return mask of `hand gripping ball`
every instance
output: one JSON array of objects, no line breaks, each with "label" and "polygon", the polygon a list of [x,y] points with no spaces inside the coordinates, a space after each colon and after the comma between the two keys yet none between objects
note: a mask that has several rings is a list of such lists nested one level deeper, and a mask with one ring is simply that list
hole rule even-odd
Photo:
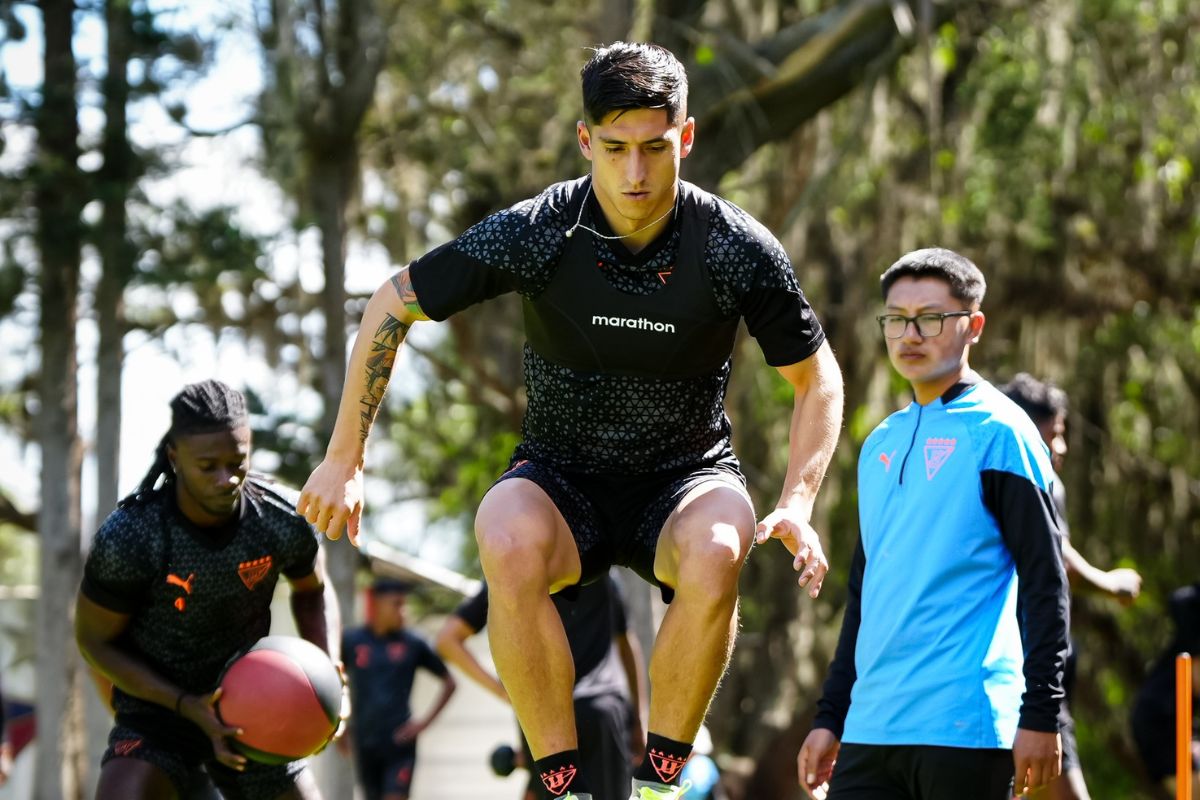
[{"label": "hand gripping ball", "polygon": [[287,763],[310,755],[324,747],[337,730],[342,702],[343,685],[338,670],[325,652],[305,639],[288,636],[267,636],[229,663],[220,680],[221,695],[216,708],[219,717],[226,725],[243,729],[243,734],[231,739],[233,749],[253,760],[270,764]]}]

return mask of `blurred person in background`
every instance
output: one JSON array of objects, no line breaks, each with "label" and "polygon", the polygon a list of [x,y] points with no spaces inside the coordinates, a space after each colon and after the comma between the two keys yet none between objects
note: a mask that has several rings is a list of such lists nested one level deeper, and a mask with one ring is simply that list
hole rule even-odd
[{"label": "blurred person in background", "polygon": [[1192,796],[1200,798],[1200,723],[1194,712],[1200,701],[1200,683],[1196,679],[1200,664],[1200,582],[1176,589],[1170,596],[1168,606],[1173,631],[1171,641],[1155,660],[1136,695],[1130,717],[1132,734],[1148,778],[1163,790],[1162,797],[1176,797],[1176,726],[1177,722],[1176,673],[1176,659],[1179,653],[1192,654],[1193,679],[1192,714],[1192,766],[1195,783]]},{"label": "blurred person in background", "polygon": [[[563,623],[575,666],[574,709],[583,767],[591,778],[595,795],[600,798],[621,798],[632,780],[633,768],[643,755],[645,736],[642,719],[646,711],[645,668],[641,648],[627,622],[626,606],[617,583],[611,574],[581,588],[573,598],[556,595],[553,600]],[[444,624],[435,642],[440,655],[507,704],[508,696],[498,678],[484,668],[465,646],[467,639],[483,630],[487,624],[488,594],[486,583],[476,595],[460,605]],[[525,800],[541,800],[549,796],[539,776],[531,774]],[[533,762],[522,734],[521,755],[515,765],[528,768]]]},{"label": "blurred person in background", "polygon": [[[1059,475],[1068,449],[1065,437],[1069,403],[1066,393],[1058,387],[1023,372],[999,388],[1029,415],[1049,449],[1055,473],[1052,493],[1062,537],[1063,560],[1072,593],[1087,592],[1103,594],[1127,605],[1133,602],[1140,593],[1142,580],[1138,571],[1127,568],[1101,569],[1093,565],[1073,546],[1068,519],[1065,489]],[[1069,649],[1063,681],[1065,695],[1060,707],[1059,719],[1063,750],[1062,775],[1035,795],[1041,800],[1089,800],[1090,796],[1081,767],[1075,733],[1075,723],[1070,710],[1076,675],[1078,653],[1073,639],[1068,640]]]},{"label": "blurred person in background", "polygon": [[[413,588],[408,582],[379,577],[372,583],[369,619],[365,626],[345,630],[342,648],[351,695],[352,714],[347,738],[354,752],[357,776],[368,800],[408,800],[417,758],[418,737],[441,713],[455,691],[456,683],[444,663],[425,640],[407,628],[406,602]],[[417,669],[427,670],[441,681],[441,691],[426,714],[420,717],[413,717],[410,700]]]}]

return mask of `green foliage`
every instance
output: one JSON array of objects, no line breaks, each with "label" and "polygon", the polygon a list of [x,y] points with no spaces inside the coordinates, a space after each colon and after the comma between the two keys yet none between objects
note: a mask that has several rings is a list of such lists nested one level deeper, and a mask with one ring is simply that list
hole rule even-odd
[{"label": "green foliage", "polygon": [[37,546],[37,538],[28,532],[8,524],[0,523],[0,586],[28,586],[36,584]]},{"label": "green foliage", "polygon": [[[1098,566],[1133,565],[1145,576],[1145,597],[1128,610],[1094,597],[1076,602],[1081,658],[1078,715],[1084,764],[1096,800],[1141,794],[1124,720],[1145,663],[1165,640],[1162,602],[1169,590],[1200,572],[1200,461],[1194,443],[1200,435],[1200,203],[1194,170],[1200,156],[1200,59],[1191,6],[1176,0],[1045,0],[1037,4],[962,4],[919,46],[807,127],[764,148],[726,178],[721,192],[759,217],[781,238],[827,331],[846,376],[846,429],[815,514],[834,568],[817,604],[798,597],[789,561],[777,545],[755,549],[743,585],[743,637],[713,717],[720,738],[753,755],[772,731],[760,721],[800,717],[820,685],[836,634],[857,527],[855,469],[858,446],[878,421],[908,399],[905,383],[889,371],[874,321],[880,272],[905,250],[940,242],[974,257],[988,275],[987,327],[972,364],[999,381],[1022,369],[1059,382],[1071,396],[1071,454],[1064,471],[1077,547]],[[403,264],[485,215],[588,168],[573,143],[579,108],[577,69],[597,35],[600,4],[506,0],[386,0],[390,59],[357,145],[365,161],[363,192],[351,222]],[[377,428],[391,457],[369,464],[373,473],[432,503],[433,516],[466,531],[481,496],[507,465],[523,412],[518,304],[509,297],[453,320],[436,342],[419,341],[411,380],[396,379]],[[277,369],[311,377],[315,299],[270,269],[269,244],[240,227],[235,209],[150,208],[136,193],[132,202],[138,258],[127,300],[131,324],[159,332],[175,323],[180,292],[194,294],[196,310],[187,316],[261,345]],[[791,390],[743,337],[727,404],[754,499],[761,511],[773,505],[786,466]],[[783,26],[840,4],[827,0],[688,4],[685,58],[717,77],[731,49],[752,52]],[[269,173],[295,197],[307,168],[288,74],[267,90],[261,112]],[[257,448],[278,458],[278,474],[301,483],[320,449],[311,420],[272,412],[271,398],[252,395]],[[18,171],[0,182],[0,209],[7,225],[0,271],[0,316],[15,307],[34,270],[21,242],[30,224],[28,176]],[[140,2],[134,18],[138,57],[158,64],[133,91],[170,89],[205,60],[203,42],[182,33],[172,45]],[[28,540],[0,529],[0,580],[21,580]],[[166,174],[175,155],[143,152],[138,174]],[[11,3],[0,0],[0,24],[12,40],[21,34]],[[4,420],[28,423],[18,394],[0,407]],[[0,92],[12,120],[26,113],[26,97]]]}]

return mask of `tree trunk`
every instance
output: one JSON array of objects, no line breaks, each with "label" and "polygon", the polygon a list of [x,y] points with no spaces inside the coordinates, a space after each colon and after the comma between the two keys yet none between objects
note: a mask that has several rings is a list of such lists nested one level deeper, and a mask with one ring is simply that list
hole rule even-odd
[{"label": "tree trunk", "polygon": [[[125,328],[123,294],[133,270],[134,252],[129,240],[126,202],[136,181],[134,156],[127,137],[127,108],[129,93],[127,70],[130,57],[133,20],[129,0],[108,0],[105,5],[105,24],[107,39],[106,73],[102,85],[105,119],[102,146],[103,164],[98,174],[98,195],[103,205],[97,239],[102,269],[94,296],[99,337],[97,350],[96,425],[94,454],[96,474],[95,519],[86,524],[83,533],[85,551],[98,521],[104,519],[115,507],[119,496],[120,443],[122,427],[122,384]],[[88,742],[85,774],[90,777],[98,769],[112,715],[96,692],[84,689],[84,712]]]},{"label": "tree trunk", "polygon": [[103,143],[103,165],[99,173],[99,194],[103,207],[98,236],[102,270],[96,294],[95,307],[98,320],[96,466],[97,479],[96,514],[101,519],[115,507],[118,498],[121,419],[124,320],[123,293],[132,273],[134,254],[128,238],[126,203],[134,183],[134,156],[127,137],[127,108],[129,89],[126,73],[130,55],[132,17],[128,0],[108,0],[105,7],[107,39],[107,73],[103,81],[105,124]]},{"label": "tree trunk", "polygon": [[[324,406],[322,421],[321,441],[328,441],[332,433],[347,366],[346,357],[347,343],[345,302],[346,213],[357,177],[357,153],[353,145],[326,149],[338,157],[310,156],[309,198],[321,235],[325,280],[321,303],[325,326],[324,352],[321,357],[321,383]],[[355,575],[358,558],[357,550],[344,537],[336,542],[325,541],[328,575],[334,586],[343,617],[348,623],[353,620]],[[323,789],[326,797],[352,797],[353,777],[348,769],[338,769],[324,776]]]},{"label": "tree trunk", "polygon": [[38,636],[36,645],[38,742],[34,794],[36,800],[58,800],[81,797],[81,718],[78,658],[72,630],[73,600],[80,580],[80,488],[81,454],[77,432],[76,328],[81,239],[80,213],[84,199],[77,159],[76,65],[72,49],[74,3],[70,0],[46,0],[42,3],[44,32],[44,79],[41,106],[37,113],[38,151],[36,190],[38,217],[36,236],[41,256],[40,293],[40,330],[42,369],[37,388],[41,408],[37,418],[37,435],[41,452],[41,509],[39,517],[41,590],[36,615]]}]

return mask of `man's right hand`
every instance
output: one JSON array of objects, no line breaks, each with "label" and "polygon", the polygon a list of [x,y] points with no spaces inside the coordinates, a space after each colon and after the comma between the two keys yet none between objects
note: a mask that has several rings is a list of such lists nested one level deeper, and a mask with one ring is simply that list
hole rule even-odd
[{"label": "man's right hand", "polygon": [[1123,605],[1132,604],[1140,594],[1142,579],[1140,575],[1136,570],[1128,568],[1115,568],[1105,573],[1106,590]]},{"label": "man's right hand", "polygon": [[326,458],[309,477],[301,493],[296,509],[319,532],[324,533],[331,541],[340,538],[344,527],[348,533],[351,543],[357,545],[361,516],[363,509],[363,473],[361,465],[349,465]]},{"label": "man's right hand", "polygon": [[246,758],[232,751],[226,738],[242,734],[241,729],[225,725],[217,715],[215,706],[223,690],[219,688],[208,696],[187,694],[182,696],[179,705],[179,714],[197,726],[211,739],[215,758],[222,764],[238,771],[244,771],[247,762]]},{"label": "man's right hand", "polygon": [[840,747],[840,742],[829,729],[814,728],[807,736],[798,754],[797,761],[799,783],[807,795],[815,800],[822,800],[828,790],[827,784],[831,777]]}]

